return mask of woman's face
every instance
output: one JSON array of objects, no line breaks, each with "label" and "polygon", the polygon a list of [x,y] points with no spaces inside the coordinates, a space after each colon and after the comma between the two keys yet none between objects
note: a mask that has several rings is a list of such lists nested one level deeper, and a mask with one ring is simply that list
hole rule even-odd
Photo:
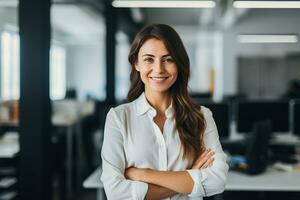
[{"label": "woman's face", "polygon": [[155,39],[149,39],[142,45],[140,49],[138,54],[138,58],[137,62],[135,66],[136,70],[140,72],[141,79],[145,86],[145,91],[149,93],[167,93],[169,89],[175,82],[178,74],[177,67],[173,59],[170,55],[163,42],[163,41]]}]

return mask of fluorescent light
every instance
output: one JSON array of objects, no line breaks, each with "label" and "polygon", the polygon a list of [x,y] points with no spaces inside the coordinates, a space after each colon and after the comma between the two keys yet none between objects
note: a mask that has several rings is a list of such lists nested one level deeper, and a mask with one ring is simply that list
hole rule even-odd
[{"label": "fluorescent light", "polygon": [[216,5],[215,1],[211,0],[202,0],[184,1],[185,0],[178,1],[174,0],[166,1],[168,0],[162,1],[156,1],[150,0],[146,1],[132,0],[114,0],[111,4],[115,7],[130,7],[149,8],[212,8]]},{"label": "fluorescent light", "polygon": [[233,6],[236,8],[300,8],[300,1],[244,1],[238,0],[233,2]]},{"label": "fluorescent light", "polygon": [[298,36],[296,35],[254,35],[247,34],[243,35],[238,35],[237,37],[237,41],[240,43],[297,43],[298,41]]},{"label": "fluorescent light", "polygon": [[17,7],[19,3],[19,1],[17,0],[0,0],[0,7]]}]

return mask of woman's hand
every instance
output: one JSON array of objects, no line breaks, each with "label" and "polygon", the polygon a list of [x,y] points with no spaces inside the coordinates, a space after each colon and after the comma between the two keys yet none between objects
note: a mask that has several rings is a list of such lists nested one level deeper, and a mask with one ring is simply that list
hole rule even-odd
[{"label": "woman's hand", "polygon": [[143,174],[144,174],[147,169],[138,168],[132,167],[130,167],[126,169],[124,174],[127,180],[128,179],[135,181],[142,181]]},{"label": "woman's hand", "polygon": [[195,162],[192,167],[192,169],[204,169],[212,166],[214,159],[213,157],[214,153],[212,150],[208,149],[206,149],[198,158]]}]

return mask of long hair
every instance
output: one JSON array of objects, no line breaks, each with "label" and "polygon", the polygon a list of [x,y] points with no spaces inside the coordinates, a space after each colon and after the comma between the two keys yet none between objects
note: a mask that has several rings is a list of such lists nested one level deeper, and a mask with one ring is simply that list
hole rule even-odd
[{"label": "long hair", "polygon": [[130,102],[138,98],[144,90],[144,84],[141,79],[139,73],[135,68],[138,58],[138,54],[141,47],[147,40],[154,38],[162,41],[166,47],[177,67],[178,75],[177,79],[170,89],[171,97],[175,112],[175,121],[181,143],[181,147],[183,159],[187,159],[189,164],[194,163],[197,158],[202,152],[204,148],[203,139],[206,123],[200,106],[194,103],[188,93],[188,82],[190,75],[190,64],[188,56],[180,37],[174,29],[167,25],[161,24],[153,24],[143,28],[143,29],[138,32],[132,44],[128,58],[132,68],[130,76],[131,84],[127,97]]}]

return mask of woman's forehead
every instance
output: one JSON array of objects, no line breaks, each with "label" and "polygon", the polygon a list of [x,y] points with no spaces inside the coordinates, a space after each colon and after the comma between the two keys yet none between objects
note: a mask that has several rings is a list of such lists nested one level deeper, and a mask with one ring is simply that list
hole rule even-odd
[{"label": "woman's forehead", "polygon": [[156,56],[164,56],[169,54],[169,53],[163,41],[161,40],[156,39],[152,38],[152,39],[147,40],[141,47],[139,51],[139,55],[142,56],[146,54],[150,54]]}]

